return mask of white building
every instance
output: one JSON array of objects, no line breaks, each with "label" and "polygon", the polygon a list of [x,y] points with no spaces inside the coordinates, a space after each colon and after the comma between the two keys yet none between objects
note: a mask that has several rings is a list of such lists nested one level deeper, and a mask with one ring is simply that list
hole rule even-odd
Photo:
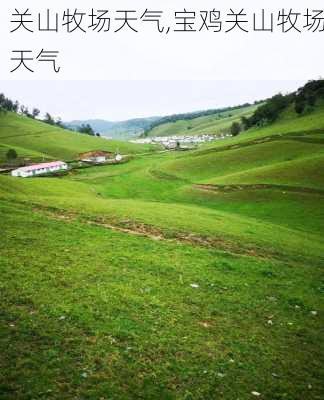
[{"label": "white building", "polygon": [[26,178],[27,177],[38,176],[44,174],[60,171],[66,170],[68,169],[68,165],[64,162],[60,161],[54,161],[56,162],[51,162],[38,164],[22,167],[16,169],[11,172],[11,175],[15,177],[22,177]]},{"label": "white building", "polygon": [[215,140],[224,139],[231,136],[230,134],[220,134],[222,135],[203,133],[205,134],[193,135],[184,135],[168,136],[160,137],[142,138],[130,141],[130,142],[141,144],[159,144],[170,150],[174,149],[175,145],[173,144],[178,142],[181,144],[185,143],[186,144],[198,144],[206,142],[210,142]]},{"label": "white building", "polygon": [[79,155],[79,160],[84,162],[98,164],[104,163],[110,160],[114,160],[114,154],[115,153],[98,150],[94,150],[96,151],[90,151]]},{"label": "white building", "polygon": [[119,162],[122,161],[123,158],[121,154],[117,153],[115,157],[115,161]]}]

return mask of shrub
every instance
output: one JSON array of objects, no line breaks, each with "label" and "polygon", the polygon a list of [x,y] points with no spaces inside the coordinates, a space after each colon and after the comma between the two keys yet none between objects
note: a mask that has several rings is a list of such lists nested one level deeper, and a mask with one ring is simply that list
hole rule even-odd
[{"label": "shrub", "polygon": [[241,131],[241,125],[237,122],[233,122],[230,129],[230,134],[231,132],[232,136],[237,136]]},{"label": "shrub", "polygon": [[18,156],[16,151],[14,150],[16,149],[9,149],[6,154],[6,157],[8,161],[11,161],[17,159]]}]

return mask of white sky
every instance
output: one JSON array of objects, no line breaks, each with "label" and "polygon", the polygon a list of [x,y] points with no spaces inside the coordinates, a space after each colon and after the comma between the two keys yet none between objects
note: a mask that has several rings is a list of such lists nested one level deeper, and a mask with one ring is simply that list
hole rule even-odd
[{"label": "white sky", "polygon": [[[284,92],[294,90],[307,80],[320,78],[324,70],[324,54],[322,47],[324,32],[291,31],[283,35],[278,28],[273,32],[253,32],[253,12],[260,16],[263,8],[268,16],[273,12],[275,21],[278,22],[278,12],[284,8],[286,12],[291,9],[303,16],[307,10],[323,9],[323,0],[230,0],[199,0],[156,0],[149,2],[145,0],[57,0],[28,0],[17,0],[10,2],[1,0],[0,5],[0,63],[1,91],[31,107],[36,106],[66,120],[100,118],[115,120],[144,116],[160,115],[233,105],[265,98],[280,91]],[[138,18],[148,6],[152,10],[164,10],[164,25],[171,26],[171,35],[160,34],[152,23],[142,25],[137,34],[128,29],[114,34],[113,30],[105,33],[76,31],[69,34],[60,24],[59,32],[38,32],[38,13],[44,16],[49,8],[51,15],[58,13],[61,24],[63,11],[76,9],[88,15],[92,10],[109,9],[113,24],[116,10],[136,10]],[[200,32],[178,33],[172,31],[174,27],[174,12],[184,10],[195,11],[198,17],[201,10],[220,10],[223,24],[231,8],[238,13],[243,7],[249,22],[249,34],[236,29],[231,33]],[[57,61],[61,69],[59,73],[54,72],[51,64],[31,61],[34,74],[22,69],[10,74],[15,65],[12,50],[32,50],[32,58],[42,49],[59,52]],[[28,8],[31,15],[34,33],[20,29],[13,33],[9,32],[17,25],[10,22],[15,11],[23,12]]]},{"label": "white sky", "polygon": [[183,112],[195,111],[226,106],[231,106],[262,99],[269,97],[279,92],[286,93],[294,90],[303,85],[306,81],[56,81],[0,81],[0,91],[9,97],[31,107],[37,107],[43,112],[48,112],[55,116],[59,116],[66,121],[77,119],[103,119],[115,121],[139,117],[157,116]]},{"label": "white sky", "polygon": [[[299,26],[306,24],[303,16],[307,10],[323,10],[323,0],[210,0],[108,0],[55,0],[17,0],[13,2],[0,0],[0,75],[3,80],[125,80],[263,80],[298,80],[313,79],[323,74],[324,54],[322,47],[324,33],[304,30],[302,34],[293,29],[287,33],[281,33],[281,27],[276,25],[275,32],[254,32],[253,27],[253,13],[260,17],[263,8],[268,19],[273,12],[275,24],[279,23],[277,14],[284,9],[286,13],[291,10],[300,14]],[[87,17],[92,10],[108,9],[112,20],[112,30],[106,33],[89,31],[85,33],[79,30],[69,33],[62,27],[64,10],[84,12]],[[185,7],[187,11],[195,11],[198,19],[196,27],[199,31],[200,10],[220,10],[224,29],[220,32],[207,31],[183,33],[175,32],[175,12],[183,11]],[[163,11],[163,26],[171,26],[171,33],[167,35],[159,33],[153,23],[137,23],[139,33],[124,29],[118,33],[113,32],[120,22],[115,20],[117,10],[135,10],[138,20],[146,8]],[[35,74],[23,69],[10,73],[17,63],[12,60],[14,50],[32,50],[31,56],[35,58],[42,49],[59,52],[57,61],[61,69],[57,75],[49,63],[30,62]],[[247,16],[249,34],[236,29],[229,33],[224,32],[229,27],[226,23],[230,9],[237,13],[243,8]],[[39,32],[38,27],[38,14],[45,15],[48,8],[52,16],[58,13],[60,24],[59,32]],[[11,15],[17,10],[22,13],[28,8],[31,15],[33,33],[20,29],[13,33],[9,33],[18,25],[9,21],[17,19]],[[90,24],[87,18],[84,24]]]}]

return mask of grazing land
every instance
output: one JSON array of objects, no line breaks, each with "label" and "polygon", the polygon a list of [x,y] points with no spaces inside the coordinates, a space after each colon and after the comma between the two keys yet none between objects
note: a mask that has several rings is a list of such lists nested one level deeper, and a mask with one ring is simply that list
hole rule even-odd
[{"label": "grazing land", "polygon": [[70,160],[79,152],[96,149],[111,150],[117,145],[122,152],[135,156],[128,163],[73,170],[65,177],[20,179],[0,174],[1,255],[0,268],[0,399],[202,399],[254,399],[284,400],[300,399],[321,400],[324,395],[324,344],[323,339],[324,301],[324,106],[319,102],[313,111],[299,116],[289,107],[274,123],[250,129],[234,138],[209,144],[189,152],[158,152],[155,147],[126,143],[122,144],[72,133],[12,114],[0,115],[0,149],[14,148],[25,156]]},{"label": "grazing land", "polygon": [[232,123],[239,121],[242,116],[250,116],[257,109],[258,105],[249,105],[247,106],[227,111],[217,112],[213,114],[196,118],[186,120],[184,119],[180,119],[173,122],[164,123],[155,127],[150,130],[147,130],[146,135],[150,137],[155,137],[177,135],[193,135],[210,134],[217,135],[228,131]]},{"label": "grazing land", "polygon": [[72,160],[77,158],[78,154],[84,152],[91,150],[99,150],[114,151],[117,149],[124,154],[133,154],[137,152],[142,153],[156,150],[157,146],[143,145],[137,146],[131,143],[122,141],[108,140],[98,137],[94,137],[76,132],[65,130],[56,126],[52,126],[36,120],[8,112],[0,114],[0,162],[4,162],[6,152],[11,148],[15,149],[20,157],[25,157],[34,160],[45,158],[50,159],[62,158],[66,160]]}]

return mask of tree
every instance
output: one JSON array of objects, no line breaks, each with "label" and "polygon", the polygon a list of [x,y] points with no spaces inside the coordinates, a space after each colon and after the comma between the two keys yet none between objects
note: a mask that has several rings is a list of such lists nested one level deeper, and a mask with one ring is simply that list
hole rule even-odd
[{"label": "tree", "polygon": [[232,135],[233,136],[237,136],[241,131],[241,125],[237,122],[233,122],[231,126],[230,131]]},{"label": "tree", "polygon": [[307,101],[307,102],[310,107],[314,107],[316,103],[316,95],[314,94],[312,94],[308,96]]},{"label": "tree", "polygon": [[52,116],[48,113],[47,114],[46,112],[45,117],[43,121],[44,122],[50,125],[55,125],[55,122]]},{"label": "tree", "polygon": [[14,111],[14,104],[10,99],[6,98],[5,99],[5,100],[3,104],[4,109],[11,112]]},{"label": "tree", "polygon": [[19,111],[19,103],[20,102],[16,101],[15,100],[14,107],[13,111],[16,113]]},{"label": "tree", "polygon": [[241,120],[242,128],[245,130],[249,129],[250,125],[249,119],[247,117],[243,116],[242,115]]},{"label": "tree", "polygon": [[305,108],[305,102],[302,98],[302,100],[297,100],[295,103],[295,110],[297,114],[302,114],[304,112]]},{"label": "tree", "polygon": [[0,93],[0,112],[6,113],[7,109],[6,111],[5,100],[6,102],[6,96],[5,98],[4,94]]},{"label": "tree", "polygon": [[78,129],[77,128],[78,132],[89,135],[94,136],[95,136],[95,132],[94,131],[90,125],[91,124],[82,124]]},{"label": "tree", "polygon": [[6,154],[6,157],[8,161],[12,161],[16,159],[17,159],[18,156],[16,151],[14,150],[16,149],[9,149]]},{"label": "tree", "polygon": [[40,112],[41,111],[37,108],[33,108],[32,113],[32,118],[34,118],[34,119],[39,116]]},{"label": "tree", "polygon": [[21,104],[20,109],[21,114],[26,115],[24,116],[30,117],[31,115],[29,112],[28,107],[27,107],[23,105],[22,106]]},{"label": "tree", "polygon": [[17,102],[18,101],[14,102],[10,99],[4,96],[5,95],[1,93],[0,96],[0,111],[4,111],[4,112],[8,111],[11,112],[18,112],[19,107],[19,103]]},{"label": "tree", "polygon": [[56,123],[56,126],[63,128],[64,127],[63,124],[62,120],[59,116],[56,120],[55,125]]},{"label": "tree", "polygon": [[5,95],[2,93],[0,93],[0,107],[3,106],[5,99]]}]

